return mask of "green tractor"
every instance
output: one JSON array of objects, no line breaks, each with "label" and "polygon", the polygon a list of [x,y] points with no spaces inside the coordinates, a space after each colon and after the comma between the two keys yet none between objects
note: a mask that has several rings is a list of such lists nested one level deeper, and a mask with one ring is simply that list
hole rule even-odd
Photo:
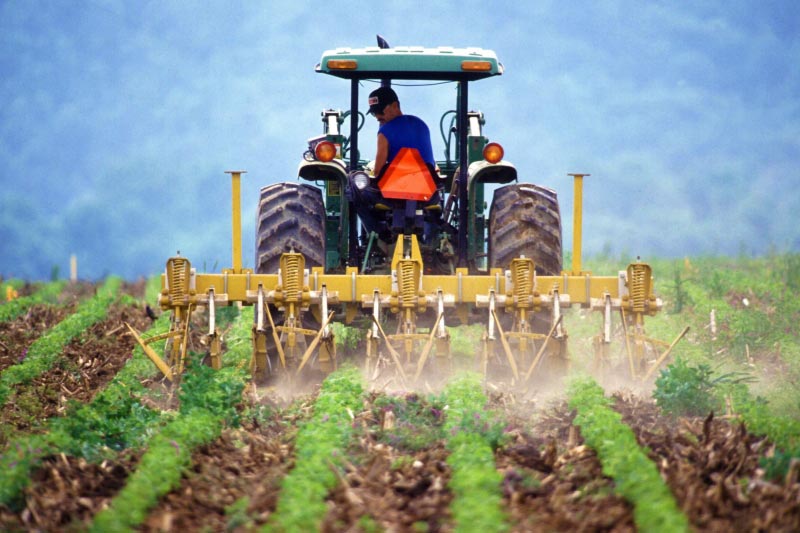
[{"label": "green tractor", "polygon": [[[517,169],[503,158],[503,148],[483,135],[484,114],[471,109],[468,98],[470,83],[503,74],[503,66],[492,51],[475,48],[390,47],[379,37],[377,47],[325,51],[315,71],[351,81],[349,110],[326,109],[322,112],[323,134],[310,139],[299,169],[299,178],[309,183],[293,182],[277,183],[261,188],[257,218],[256,273],[278,273],[282,254],[292,251],[303,255],[307,267],[323,267],[326,273],[344,273],[348,267],[357,267],[360,275],[391,273],[393,256],[411,257],[413,245],[418,247],[423,273],[453,277],[459,268],[475,275],[486,275],[494,268],[506,269],[514,258],[527,257],[538,275],[560,275],[562,268],[561,221],[556,191],[529,183],[517,183]],[[455,108],[443,110],[438,126],[445,148],[433,180],[440,202],[423,207],[412,200],[388,200],[377,208],[391,231],[390,242],[396,250],[388,249],[375,232],[367,232],[357,217],[346,188],[370,182],[371,163],[361,155],[375,149],[372,137],[364,151],[358,135],[366,120],[360,89],[366,84],[389,86],[394,80],[430,85],[432,81],[457,86]],[[396,317],[397,336],[415,335],[418,326],[432,326],[438,314],[415,312],[413,318],[397,313],[382,317],[378,312],[370,336],[376,351],[379,334],[378,320]],[[322,317],[320,313],[288,318],[275,307],[270,309],[279,328],[289,320],[296,326],[318,329]],[[546,334],[552,321],[549,313],[531,313],[525,319],[524,330]],[[456,312],[462,322],[476,322],[475,305]],[[492,186],[501,186],[495,190],[488,216],[486,212],[486,188]],[[514,314],[501,317],[502,327],[513,330]],[[268,335],[264,347],[269,352],[277,343]],[[447,336],[441,320],[439,337]]]},{"label": "green tractor", "polygon": [[[457,85],[455,109],[444,110],[438,125],[445,146],[444,159],[437,161],[439,173],[435,180],[442,202],[410,217],[412,224],[391,224],[401,210],[408,210],[408,202],[395,202],[383,209],[395,238],[413,231],[418,235],[427,273],[454,274],[457,267],[466,267],[471,274],[486,273],[493,267],[507,268],[512,258],[523,256],[533,259],[538,275],[559,275],[562,268],[561,224],[557,198],[554,190],[531,184],[517,183],[517,169],[503,158],[503,149],[483,134],[485,119],[481,112],[469,110],[469,83],[503,74],[503,66],[492,51],[477,49],[396,47],[326,50],[315,71],[351,81],[350,108],[346,111],[327,109],[322,112],[323,134],[310,140],[299,169],[299,177],[310,184],[292,182],[269,185],[261,190],[257,222],[256,272],[275,273],[281,253],[292,249],[305,255],[306,266],[324,266],[326,272],[343,272],[346,266],[359,266],[360,273],[383,272],[388,264],[387,252],[378,248],[378,236],[364,231],[346,194],[350,175],[360,173],[367,181],[370,162],[361,155],[375,150],[372,136],[365,150],[358,135],[366,116],[359,108],[361,87],[367,83],[387,84],[394,80],[430,82],[450,82]],[[486,187],[504,185],[495,191],[487,220],[485,204]],[[430,227],[428,239],[422,239],[423,222]]]},{"label": "green tractor", "polygon": [[[331,371],[338,364],[332,322],[366,326],[366,370],[370,376],[420,377],[452,365],[448,325],[484,323],[483,343],[475,355],[484,372],[520,385],[552,369],[562,374],[568,362],[562,309],[576,304],[603,315],[602,331],[595,340],[598,365],[609,365],[613,312],[619,312],[631,377],[650,376],[670,351],[653,362],[653,340],[645,335],[644,318],[659,311],[662,304],[653,291],[652,268],[638,261],[615,275],[597,276],[581,269],[582,174],[574,174],[574,228],[571,270],[562,270],[561,216],[555,191],[518,180],[516,167],[504,159],[503,148],[483,135],[485,117],[469,107],[469,84],[504,73],[494,52],[477,48],[390,47],[379,37],[378,46],[357,49],[343,48],[324,52],[315,71],[350,81],[350,109],[322,111],[322,134],[310,139],[299,168],[299,181],[272,184],[261,189],[257,213],[255,269],[241,268],[240,171],[231,171],[233,204],[233,266],[218,273],[196,273],[187,257],[168,258],[159,304],[173,316],[169,333],[149,339],[137,338],[147,354],[170,380],[182,371],[186,358],[189,323],[196,309],[208,308],[211,365],[220,367],[222,353],[214,319],[216,306],[254,305],[252,370],[255,378]],[[444,158],[425,168],[385,171],[372,178],[370,162],[361,155],[375,149],[373,138],[362,151],[359,133],[367,117],[360,109],[362,86],[395,83],[456,86],[455,107],[443,110],[438,126],[445,146]],[[356,212],[353,186],[359,190],[375,182],[384,198],[372,213],[386,231],[366,231]],[[168,337],[172,345],[167,362],[146,344]],[[399,184],[412,186],[416,177],[424,178],[429,190],[408,195]],[[487,194],[494,193],[486,214]]]}]

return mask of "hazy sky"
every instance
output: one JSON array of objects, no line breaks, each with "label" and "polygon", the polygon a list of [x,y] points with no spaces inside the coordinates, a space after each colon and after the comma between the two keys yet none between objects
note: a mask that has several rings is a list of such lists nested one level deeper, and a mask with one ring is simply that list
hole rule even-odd
[{"label": "hazy sky", "polygon": [[[221,268],[230,264],[230,188],[225,169],[247,169],[243,187],[245,265],[252,266],[253,218],[260,185],[295,179],[306,140],[321,133],[320,110],[349,106],[348,83],[313,72],[322,50],[343,46],[372,46],[379,32],[393,45],[474,46],[495,49],[507,73],[471,86],[471,105],[486,114],[485,134],[505,147],[506,158],[517,166],[521,178],[558,189],[561,198],[566,249],[571,244],[571,185],[567,172],[590,172],[585,191],[584,250],[656,254],[765,252],[769,248],[800,250],[800,230],[794,222],[800,209],[800,6],[796,1],[636,2],[632,1],[554,2],[386,2],[72,1],[4,0],[0,2],[0,186],[0,276],[45,277],[53,263],[66,268],[68,253],[77,252],[85,274],[94,277],[113,271],[128,277],[160,271],[167,256],[179,249],[195,261]],[[435,89],[398,88],[405,112],[423,117],[436,131],[441,112],[453,106],[455,90],[447,87]],[[362,132],[362,150],[371,151],[375,125],[371,118]],[[38,240],[57,241],[58,247],[39,245]],[[442,144],[436,135],[434,149],[440,157]],[[100,254],[96,242],[109,243]]]}]

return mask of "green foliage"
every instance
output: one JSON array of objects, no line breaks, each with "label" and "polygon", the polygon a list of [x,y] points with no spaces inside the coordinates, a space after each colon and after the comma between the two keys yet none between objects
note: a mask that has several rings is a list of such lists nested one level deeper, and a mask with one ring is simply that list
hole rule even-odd
[{"label": "green foliage", "polygon": [[[72,407],[67,417],[52,419],[45,434],[19,437],[10,443],[0,461],[0,503],[8,504],[18,498],[19,493],[30,483],[30,471],[38,465],[43,457],[55,450],[78,455],[91,460],[102,457],[107,449],[118,450],[141,445],[160,420],[156,413],[142,406],[134,397],[144,390],[139,380],[153,373],[153,365],[137,345],[133,357],[115,376],[111,383],[102,391],[96,395],[90,404]],[[147,336],[163,333],[169,326],[169,316],[165,315],[147,332]]]},{"label": "green foliage", "polygon": [[357,525],[360,531],[364,533],[380,533],[384,530],[380,526],[375,520],[375,519],[368,515],[364,515],[357,520]]},{"label": "green foliage", "polygon": [[337,484],[337,478],[332,468],[337,468],[340,454],[346,449],[353,432],[351,414],[362,406],[364,387],[360,372],[354,368],[341,368],[326,378],[314,406],[312,418],[300,426],[296,441],[296,463],[294,469],[282,481],[280,498],[275,511],[263,531],[318,531],[327,510],[325,499],[327,493]]},{"label": "green foliage", "polygon": [[108,450],[116,452],[126,449],[141,446],[160,420],[159,413],[142,405],[139,400],[121,387],[110,387],[105,394],[98,395],[90,405],[80,406],[68,416],[53,420],[50,426],[53,437],[61,442],[58,450],[92,460],[97,459],[105,455]]},{"label": "green foliage", "polygon": [[45,457],[54,452],[54,447],[50,444],[45,436],[39,435],[29,435],[24,437],[17,439],[8,446],[0,458],[0,504],[16,509],[21,502],[20,496],[22,491],[30,482],[29,472]]},{"label": "green foliage", "polygon": [[390,411],[395,415],[395,427],[379,430],[378,439],[402,451],[416,451],[426,448],[432,443],[444,437],[443,421],[444,423],[443,402],[435,398],[429,401],[415,394],[410,394],[403,396],[384,395],[377,398],[373,404],[375,417],[380,419],[383,414]]},{"label": "green foliage", "polygon": [[[177,487],[184,471],[190,466],[192,451],[197,447],[212,441],[220,435],[224,423],[232,424],[238,421],[236,406],[240,401],[246,375],[245,365],[241,365],[243,350],[231,350],[229,364],[218,372],[199,364],[190,365],[183,378],[180,397],[180,414],[150,441],[148,448],[136,470],[120,493],[112,501],[111,506],[97,515],[92,526],[92,531],[118,531],[131,529],[142,523],[151,507],[156,504],[160,497]],[[248,331],[248,326],[252,321],[252,312],[240,314],[231,331],[231,340],[234,345],[239,345],[243,332]]]},{"label": "green foliage", "polygon": [[775,454],[771,457],[765,457],[760,460],[761,465],[765,468],[765,474],[770,478],[781,482],[789,470],[792,458],[800,460],[800,420],[786,416],[776,416],[769,411],[767,402],[760,398],[740,398],[738,400],[738,411],[749,431],[755,434],[767,436],[776,446]]},{"label": "green foliage", "polygon": [[704,416],[713,411],[719,411],[722,406],[714,394],[714,385],[712,381],[712,370],[708,365],[702,364],[691,366],[682,358],[678,357],[675,362],[671,364],[661,372],[655,383],[656,387],[653,393],[653,398],[663,411],[675,415]]},{"label": "green foliage", "polygon": [[353,353],[358,349],[359,343],[363,340],[364,336],[363,330],[360,328],[347,326],[339,322],[334,322],[330,325],[333,332],[336,345],[338,350],[346,354]]},{"label": "green foliage", "polygon": [[580,427],[582,435],[588,445],[595,450],[602,464],[603,473],[614,479],[616,491],[634,505],[634,519],[638,529],[642,531],[664,531],[673,532],[689,530],[688,520],[678,507],[673,496],[663,481],[656,467],[639,446],[632,430],[622,422],[622,417],[610,407],[610,400],[604,396],[603,389],[591,379],[574,380],[569,387],[569,406],[578,411],[574,423]]},{"label": "green foliage", "polygon": [[483,333],[485,328],[484,324],[475,324],[468,326],[448,327],[447,330],[450,336],[450,347],[453,357],[474,358],[476,353],[476,346],[481,346]]},{"label": "green foliage", "polygon": [[112,501],[110,506],[95,516],[91,530],[99,532],[129,530],[143,522],[150,508],[156,504],[161,496],[176,488],[180,482],[183,471],[190,465],[192,451],[198,446],[210,442],[219,436],[222,426],[220,418],[214,414],[198,408],[187,415],[181,416],[166,426],[163,431],[151,440],[148,450],[142,458],[137,468],[129,478],[125,486]]},{"label": "green foliage", "polygon": [[241,529],[245,529],[249,530],[253,528],[254,524],[253,518],[246,512],[250,503],[249,498],[246,496],[236,500],[233,504],[225,507],[225,514],[227,518],[226,531],[233,531]]},{"label": "green foliage", "polygon": [[454,495],[451,507],[456,531],[506,531],[508,527],[507,518],[502,509],[501,481],[503,476],[496,471],[493,450],[495,443],[488,428],[497,426],[485,414],[487,399],[482,389],[479,374],[466,374],[452,381],[445,389],[443,399],[448,405],[447,417],[444,425],[448,448],[450,453],[446,462],[452,467],[452,475],[448,485]]},{"label": "green foliage", "polygon": [[[66,282],[62,281],[58,281],[44,284],[34,293],[29,296],[20,297],[0,305],[0,322],[12,320],[20,316],[28,310],[33,305],[45,303],[55,303]],[[0,301],[5,300],[5,284],[3,284],[3,288],[0,292]]]},{"label": "green foliage", "polygon": [[238,414],[235,407],[241,402],[241,397],[244,386],[244,374],[233,369],[214,370],[210,367],[198,364],[193,366],[192,371],[186,374],[181,383],[180,392],[180,410],[182,414],[188,414],[195,410],[200,409],[214,413],[238,425]]},{"label": "green foliage", "polygon": [[673,283],[671,288],[674,292],[672,313],[679,313],[683,311],[684,307],[691,304],[692,302],[691,298],[686,288],[687,281],[684,277],[683,269],[677,261],[673,266]]},{"label": "green foliage", "polygon": [[27,383],[50,368],[55,360],[59,357],[63,349],[70,341],[78,336],[87,328],[105,318],[109,307],[118,293],[122,280],[118,278],[109,278],[98,290],[96,295],[79,306],[76,312],[70,315],[34,342],[30,347],[23,362],[8,368],[0,376],[0,405],[5,404],[15,385]]}]

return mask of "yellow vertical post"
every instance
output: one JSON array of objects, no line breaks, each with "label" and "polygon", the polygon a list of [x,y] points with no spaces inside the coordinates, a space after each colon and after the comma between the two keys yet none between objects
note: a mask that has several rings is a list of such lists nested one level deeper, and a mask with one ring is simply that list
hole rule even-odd
[{"label": "yellow vertical post", "polygon": [[581,258],[582,250],[582,202],[583,180],[584,176],[590,176],[590,174],[583,174],[576,173],[572,174],[567,174],[574,178],[574,194],[573,217],[573,238],[572,261],[572,275],[580,275],[582,269]]},{"label": "yellow vertical post", "polygon": [[242,273],[242,248],[241,225],[241,208],[240,204],[241,188],[241,175],[247,171],[225,171],[231,175],[232,195],[232,272],[237,274]]}]

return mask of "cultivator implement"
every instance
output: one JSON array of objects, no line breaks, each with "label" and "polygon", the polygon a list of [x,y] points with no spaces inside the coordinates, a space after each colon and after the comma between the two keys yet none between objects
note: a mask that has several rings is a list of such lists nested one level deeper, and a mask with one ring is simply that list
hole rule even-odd
[{"label": "cultivator implement", "polygon": [[[485,274],[470,274],[467,268],[456,268],[452,275],[427,275],[416,235],[406,235],[398,239],[392,257],[390,274],[360,274],[358,267],[349,267],[341,274],[326,273],[322,267],[306,268],[304,255],[290,251],[281,255],[279,272],[261,275],[240,267],[240,260],[234,259],[235,267],[219,273],[197,273],[187,258],[178,255],[167,260],[159,306],[172,314],[170,332],[146,340],[133,332],[141,347],[170,381],[186,366],[190,322],[204,309],[209,329],[205,335],[212,367],[221,367],[220,334],[216,327],[215,308],[235,304],[254,305],[252,372],[257,379],[273,374],[297,375],[310,366],[327,374],[338,366],[332,325],[333,320],[351,324],[359,317],[367,318],[365,370],[373,379],[388,372],[402,382],[427,377],[429,368],[446,373],[452,364],[447,326],[481,322],[486,326],[478,364],[487,375],[495,365],[503,368],[513,383],[529,383],[546,361],[563,368],[567,363],[567,331],[563,322],[565,309],[576,306],[602,314],[602,329],[595,339],[597,365],[608,366],[614,337],[613,315],[619,315],[631,376],[648,378],[657,365],[648,369],[648,357],[657,345],[671,346],[657,361],[661,363],[673,346],[646,336],[644,320],[660,311],[662,304],[653,291],[651,266],[635,261],[616,276],[597,276],[585,271],[565,272],[558,276],[537,276],[534,261],[524,257],[514,258],[506,269],[491,269]],[[167,340],[166,362],[149,345],[158,340]],[[580,249],[574,246],[574,264],[580,268]],[[239,227],[234,227],[234,240],[240,238]],[[389,323],[395,327],[388,332],[383,328]]]},{"label": "cultivator implement", "polygon": [[[251,365],[254,377],[329,372],[338,366],[333,323],[356,324],[365,329],[365,370],[373,379],[426,380],[449,372],[453,364],[449,333],[453,325],[484,324],[476,365],[490,378],[522,385],[553,370],[563,374],[568,364],[566,310],[576,306],[602,314],[603,322],[595,341],[597,367],[604,368],[612,362],[611,340],[621,336],[630,376],[646,380],[674,346],[658,356],[656,341],[645,334],[645,317],[659,312],[661,301],[654,295],[651,268],[638,260],[616,276],[597,276],[581,268],[582,191],[584,174],[574,174],[574,210],[572,266],[567,272],[563,267],[560,208],[555,190],[519,180],[517,168],[504,158],[504,148],[484,135],[485,116],[469,103],[469,84],[504,74],[504,68],[494,52],[478,48],[392,48],[380,37],[376,47],[325,50],[314,71],[350,82],[350,108],[322,110],[323,134],[310,139],[297,173],[302,182],[275,183],[261,188],[257,211],[254,270],[241,268],[240,171],[232,171],[232,267],[219,273],[197,273],[186,258],[177,256],[168,260],[159,303],[172,317],[170,332],[154,339],[135,339],[170,380],[183,371],[191,345],[192,321],[205,309],[208,327],[205,342],[212,367],[222,365],[222,344],[215,317],[217,306],[255,305]],[[360,87],[379,81],[384,87],[396,80],[415,81],[452,83],[456,88],[455,108],[446,110],[439,121],[445,158],[431,163],[415,148],[404,146],[391,163],[382,169],[360,158],[359,135],[365,116],[359,109]],[[149,346],[159,339],[167,342],[165,361]],[[487,185],[495,186],[487,212]],[[622,327],[611,326],[616,314]]]}]

